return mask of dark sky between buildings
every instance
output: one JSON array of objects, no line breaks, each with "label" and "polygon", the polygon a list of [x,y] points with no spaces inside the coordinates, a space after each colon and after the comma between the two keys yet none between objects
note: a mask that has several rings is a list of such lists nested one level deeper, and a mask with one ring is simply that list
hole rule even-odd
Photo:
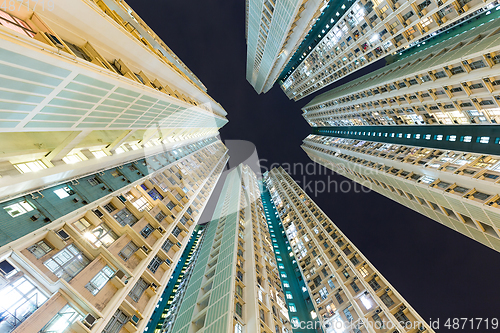
[{"label": "dark sky between buildings", "polygon": [[[315,194],[308,191],[310,196],[416,310],[426,321],[439,319],[439,325],[434,323],[437,332],[456,331],[445,327],[448,318],[481,318],[491,320],[500,316],[494,301],[500,299],[500,289],[498,285],[500,254],[375,192],[363,193],[360,186],[341,176],[335,175],[317,165],[306,167],[310,160],[300,147],[302,141],[310,132],[310,128],[301,115],[301,108],[314,97],[310,96],[297,102],[289,101],[277,84],[266,94],[258,95],[246,80],[245,1],[194,1],[176,0],[150,1],[128,0],[129,4],[201,80],[206,86],[210,95],[223,106],[228,113],[229,122],[220,132],[223,140],[245,140],[254,144],[263,167],[268,168],[275,163],[297,165],[291,176],[301,184],[310,184],[309,191],[316,184],[321,189],[320,182],[329,183],[331,191]],[[477,328],[477,320],[473,330],[469,323],[461,332],[487,332],[484,322]],[[345,189],[352,188],[346,193],[334,192],[334,181]],[[237,144],[230,145],[230,155],[241,155]],[[305,176],[300,173],[301,169],[298,165],[309,171]]]}]

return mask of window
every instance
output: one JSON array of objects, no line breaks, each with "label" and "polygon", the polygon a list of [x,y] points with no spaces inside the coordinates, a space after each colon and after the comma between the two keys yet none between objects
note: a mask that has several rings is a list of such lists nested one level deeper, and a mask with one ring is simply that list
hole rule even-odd
[{"label": "window", "polygon": [[76,321],[82,319],[82,317],[74,308],[67,304],[45,325],[39,333],[59,333],[64,331],[68,327]]},{"label": "window", "polygon": [[350,283],[351,287],[352,287],[354,292],[356,293],[360,291],[360,290],[356,283],[355,282],[351,282],[353,283]]},{"label": "window", "polygon": [[59,278],[66,280],[68,282],[90,263],[90,261],[77,247],[71,244],[65,248],[60,251],[51,258],[43,263],[52,272]]},{"label": "window", "polygon": [[109,203],[103,206],[103,207],[108,213],[112,213],[115,209],[116,211],[116,207],[111,203]]},{"label": "window", "polygon": [[168,239],[167,239],[162,246],[162,249],[167,253],[168,253],[170,249],[171,249],[174,244],[173,242]]},{"label": "window", "polygon": [[388,307],[393,306],[391,305],[395,304],[391,297],[386,293],[380,296],[380,297],[384,304]]},{"label": "window", "polygon": [[339,304],[342,304],[344,302],[343,299],[339,293],[335,294],[335,297]]},{"label": "window", "polygon": [[181,231],[181,229],[180,228],[176,226],[172,232],[172,234],[176,237],[178,237]]},{"label": "window", "polygon": [[103,333],[119,333],[122,328],[130,319],[130,317],[123,312],[119,308],[113,315],[112,317],[102,332]]},{"label": "window", "polygon": [[132,203],[138,210],[138,211],[142,211],[146,210],[148,211],[152,209],[152,205],[151,204],[148,200],[143,197],[140,197]]},{"label": "window", "polygon": [[344,314],[349,322],[352,322],[353,321],[353,317],[348,308],[347,308],[343,310]]},{"label": "window", "polygon": [[283,285],[285,288],[290,288],[290,286],[288,282],[286,280],[285,282],[284,280]]},{"label": "window", "polygon": [[158,222],[162,222],[165,217],[166,219],[166,214],[165,214],[162,212],[158,213],[155,217],[155,218]]},{"label": "window", "polygon": [[113,216],[119,224],[123,226],[128,225],[132,226],[139,220],[126,208],[124,208],[117,213]]},{"label": "window", "polygon": [[154,230],[153,225],[152,227],[149,223],[141,230],[140,234],[145,238],[148,238],[152,233]]},{"label": "window", "polygon": [[[7,28],[28,36],[33,38],[35,34],[30,27],[26,22],[15,17],[5,12],[0,10],[0,25],[1,25]],[[2,4],[3,8],[5,8],[6,4]],[[52,8],[53,10],[53,6],[52,4]],[[15,4],[14,7],[15,9]]]},{"label": "window", "polygon": [[112,229],[104,223],[102,223],[90,232],[85,232],[84,237],[91,243],[96,247],[102,246],[109,247],[114,241],[118,239],[117,235]]},{"label": "window", "polygon": [[140,278],[129,293],[128,296],[130,296],[134,302],[138,302],[145,290],[147,289],[148,285],[148,284],[144,279]]},{"label": "window", "polygon": [[292,312],[297,312],[296,307],[294,303],[289,303],[289,311]]},{"label": "window", "polygon": [[320,295],[323,300],[327,298],[328,294],[329,294],[327,289],[328,288],[324,287],[320,289],[319,292]]},{"label": "window", "polygon": [[4,207],[4,210],[8,212],[9,215],[13,217],[17,217],[18,216],[34,210],[33,206],[27,201],[23,201],[7,206]]},{"label": "window", "polygon": [[95,296],[105,285],[114,275],[115,271],[111,268],[109,266],[105,266],[102,270],[96,274],[92,280],[84,287],[88,290]]},{"label": "window", "polygon": [[236,314],[238,314],[241,318],[242,316],[242,306],[238,301],[235,305],[235,310]]},{"label": "window", "polygon": [[37,243],[29,247],[28,246],[28,251],[29,251],[37,258],[35,259],[39,259],[51,251],[53,248],[43,241],[41,241]]},{"label": "window", "polygon": [[243,297],[243,289],[240,285],[236,285],[236,292],[238,296]]},{"label": "window", "polygon": [[332,290],[335,289],[335,286],[332,280],[328,280],[328,284]]},{"label": "window", "polygon": [[409,322],[409,318],[404,314],[403,310],[400,310],[394,314],[395,317],[402,326],[405,326],[406,323]]},{"label": "window", "polygon": [[137,251],[139,247],[134,243],[131,241],[120,251],[118,255],[125,261],[126,261]]},{"label": "window", "polygon": [[375,279],[376,278],[373,278],[368,282],[370,286],[371,286],[374,291],[375,291],[381,288],[381,287]]},{"label": "window", "polygon": [[347,280],[350,276],[347,270],[345,268],[342,272],[342,273],[345,277]]},{"label": "window", "polygon": [[[2,333],[4,328],[3,322],[9,323],[13,323],[17,322],[18,325],[25,320],[41,306],[47,299],[42,292],[41,292],[28,280],[23,276],[22,276],[13,282],[2,287]],[[9,328],[6,324],[7,328],[7,332],[10,332]],[[16,314],[15,318],[12,314]]]},{"label": "window", "polygon": [[285,293],[286,299],[293,299],[293,296],[291,292],[287,292]]},{"label": "window", "polygon": [[87,180],[91,186],[96,186],[100,184],[101,183],[100,180],[95,177],[92,177],[88,179]]},{"label": "window", "polygon": [[97,159],[108,156],[102,149],[98,149],[100,150],[90,150],[90,151]]},{"label": "window", "polygon": [[58,189],[53,192],[61,199],[68,197],[71,195],[73,195],[75,193],[71,188],[67,187],[63,187],[63,188]]},{"label": "window", "polygon": [[237,333],[243,333],[242,326],[240,323],[236,323],[235,326],[234,332]]},{"label": "window", "polygon": [[163,262],[163,260],[157,256],[155,256],[151,261],[148,266],[147,268],[153,273],[157,273],[156,272],[159,267]]}]

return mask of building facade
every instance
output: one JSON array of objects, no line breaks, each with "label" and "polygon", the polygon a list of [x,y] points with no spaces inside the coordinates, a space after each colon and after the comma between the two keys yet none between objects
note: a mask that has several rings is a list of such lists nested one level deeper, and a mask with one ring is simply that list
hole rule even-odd
[{"label": "building facade", "polygon": [[[304,141],[302,148],[316,162],[370,188],[375,191],[412,209],[495,250],[500,251],[500,192],[499,188],[500,174],[500,156],[498,155],[498,138],[481,135],[477,136],[457,135],[452,143],[458,143],[450,149],[433,147],[433,142],[440,142],[438,135],[425,134],[425,126],[418,126],[423,134],[411,134],[412,137],[418,136],[423,139],[406,139],[410,143],[404,144],[405,127],[399,127],[396,133],[388,133],[388,137],[402,137],[396,144],[390,140],[379,142],[378,133],[385,137],[382,127],[378,129],[382,132],[370,132],[371,136],[361,138],[339,137],[334,133],[328,135],[310,135]],[[476,145],[488,146],[487,142],[482,145],[481,140],[485,142],[491,140],[490,148],[497,153],[478,152],[467,149],[470,144],[466,141],[474,141]],[[428,141],[427,147],[417,146],[414,141]],[[441,136],[441,140],[450,142],[451,135]],[[458,126],[453,126],[456,132]]]},{"label": "building facade", "polygon": [[[193,231],[210,195],[228,159],[226,147],[218,140],[212,139],[194,147],[185,148],[186,152],[176,151],[165,152],[113,169],[82,178],[70,184],[56,185],[39,193],[38,197],[20,198],[3,205],[2,224],[15,223],[19,228],[31,221],[34,230],[0,246],[0,295],[10,301],[2,303],[0,330],[4,332],[49,332],[82,333],[87,332],[130,333],[143,331]],[[138,175],[138,180],[131,179],[131,174]],[[56,215],[52,221],[46,214]],[[46,226],[37,226],[40,222]]]},{"label": "building facade", "polygon": [[247,70],[246,75],[248,81],[258,93],[266,92],[271,88],[305,36],[317,19],[328,2],[328,0],[246,0],[246,31],[247,53]]},{"label": "building facade", "polygon": [[498,1],[458,1],[454,2],[434,1],[383,1],[360,0],[351,2],[345,1],[336,13],[332,15],[331,20],[323,22],[324,28],[316,37],[322,40],[313,48],[304,52],[301,62],[283,76],[280,82],[283,90],[290,99],[299,100],[377,61],[400,52],[407,48],[424,42],[436,34],[441,33],[458,24],[464,19],[484,13],[494,6]]},{"label": "building facade", "polygon": [[13,6],[3,6],[0,10],[0,50],[2,83],[0,89],[0,188],[9,196],[27,192],[56,181],[66,181],[83,175],[91,170],[115,166],[135,159],[139,154],[146,157],[148,148],[165,145],[167,149],[215,136],[227,120],[225,110],[208,95],[204,86],[194,75],[123,0],[104,0],[89,1],[77,0],[61,1],[55,0],[39,6],[32,2],[20,2]]},{"label": "building facade", "polygon": [[434,332],[410,305],[327,216],[320,209],[282,168],[275,168],[264,175],[264,182],[271,193],[272,199],[285,229],[285,233],[307,287],[315,308],[315,313],[320,320],[323,331],[327,333],[334,332]]},{"label": "building facade", "polygon": [[462,26],[443,36],[436,36],[434,40],[407,51],[401,59],[380,69],[316,97],[303,108],[303,116],[312,127],[337,126],[417,125],[488,124],[496,124],[500,122],[500,45],[498,41],[497,30],[500,20],[498,10],[489,15],[483,14],[480,19],[464,22]]},{"label": "building facade", "polygon": [[279,333],[292,332],[276,262],[260,196],[260,191],[256,176],[249,167],[241,165],[228,174],[212,220],[209,225],[195,266],[171,331],[176,332],[211,332],[215,333],[226,332],[253,332]]}]

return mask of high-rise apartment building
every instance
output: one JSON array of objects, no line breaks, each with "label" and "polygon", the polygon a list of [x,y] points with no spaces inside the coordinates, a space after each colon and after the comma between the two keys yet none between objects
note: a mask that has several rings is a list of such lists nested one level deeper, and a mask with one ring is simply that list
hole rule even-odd
[{"label": "high-rise apartment building", "polygon": [[170,152],[164,152],[60,185],[56,185],[38,192],[37,196],[26,196],[2,204],[1,215],[2,231],[14,240],[0,246],[0,295],[9,301],[1,303],[2,320],[0,326],[1,332],[63,332],[67,333],[90,332],[121,333],[142,332],[168,281],[176,264],[192,233],[211,193],[228,159],[226,148],[219,140],[213,139]]},{"label": "high-rise apartment building", "polygon": [[198,219],[228,159],[226,148],[216,137],[219,128],[227,122],[225,110],[208,95],[202,83],[123,0],[10,1],[0,7],[0,297],[6,301],[0,304],[0,332],[52,332],[80,333],[89,332],[122,333],[142,332],[195,228]]},{"label": "high-rise apartment building", "polygon": [[315,98],[303,110],[303,115],[313,128],[313,134],[306,138],[302,147],[313,160],[388,197],[496,250],[500,250],[500,191],[498,187],[500,177],[499,134],[497,124],[500,120],[500,66],[498,34],[499,17],[497,12],[485,13],[442,36],[436,36],[426,44],[406,51],[403,58],[383,68]]},{"label": "high-rise apartment building", "polygon": [[316,97],[303,108],[303,115],[310,125],[316,127],[329,126],[394,125],[479,124],[500,123],[500,45],[498,38],[499,13],[496,11],[489,15],[484,14],[480,16],[480,20],[473,20],[462,23],[462,26],[446,34],[438,35],[426,43],[406,51],[400,60]]},{"label": "high-rise apartment building", "polygon": [[314,304],[315,312],[325,333],[342,332],[434,332],[410,305],[341,231],[282,168],[276,168],[264,175],[264,182],[270,193],[275,207],[285,229],[285,233],[291,247],[290,256],[294,255]]},{"label": "high-rise apartment building", "polygon": [[261,201],[259,185],[256,177],[249,167],[241,165],[228,174],[212,220],[207,228],[197,261],[191,274],[189,283],[185,288],[183,300],[177,310],[177,316],[172,324],[173,328],[167,328],[167,332],[196,332],[200,331],[217,333],[224,332],[264,332],[268,333],[281,332],[292,332],[287,309],[268,228]]},{"label": "high-rise apartment building", "polygon": [[327,6],[328,0],[246,0],[246,22],[247,64],[246,76],[248,81],[258,93],[267,92],[273,85],[284,68],[296,51],[298,47],[323,10]]},{"label": "high-rise apartment building", "polygon": [[285,93],[290,99],[299,100],[335,82],[384,57],[398,53],[408,48],[425,42],[434,35],[450,29],[460,23],[464,19],[484,13],[498,1],[460,1],[449,3],[442,1],[398,1],[390,0],[384,1],[359,0],[351,2],[346,1],[330,20],[321,21],[325,28],[318,35],[311,36],[316,40],[311,48],[305,51],[294,65],[280,77],[280,83]]},{"label": "high-rise apartment building", "polygon": [[78,0],[52,0],[47,3],[22,1],[0,8],[0,73],[2,77],[0,89],[0,187],[3,193],[10,196],[29,191],[56,181],[64,181],[84,175],[88,171],[117,165],[130,160],[131,151],[145,155],[148,147],[164,144],[172,148],[181,143],[191,143],[217,135],[218,131],[227,121],[224,109],[207,94],[205,88],[194,75],[123,0],[104,0],[88,1]]},{"label": "high-rise apartment building", "polygon": [[[478,136],[464,135],[455,135],[457,143],[449,148],[443,148],[419,146],[417,142],[429,140],[430,144],[441,136],[442,140],[450,140],[452,135],[428,134],[424,125],[418,134],[407,133],[406,128],[391,128],[392,133],[379,128],[354,138],[349,135],[310,135],[304,141],[302,147],[312,160],[372,189],[373,190],[494,249],[500,252],[500,193],[498,184],[500,180],[500,157],[498,153],[498,138],[482,134]],[[475,140],[477,145],[481,145],[481,140],[497,140],[497,144],[488,145],[497,153],[482,153],[467,149],[469,140]],[[400,137],[396,140],[378,140],[378,134]],[[351,132],[350,131],[330,130],[334,132]],[[408,135],[414,138],[402,139]]]}]

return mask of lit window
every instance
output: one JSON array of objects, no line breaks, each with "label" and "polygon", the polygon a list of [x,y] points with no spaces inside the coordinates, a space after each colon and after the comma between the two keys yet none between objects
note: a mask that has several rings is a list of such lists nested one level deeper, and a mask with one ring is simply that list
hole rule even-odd
[{"label": "lit window", "polygon": [[116,149],[115,152],[118,154],[120,154],[128,151],[128,149],[123,145],[122,145]]},{"label": "lit window", "polygon": [[452,142],[456,141],[456,135],[451,135],[448,137],[448,141],[452,141]]},{"label": "lit window", "polygon": [[478,140],[479,143],[483,143],[484,144],[489,143],[490,137],[486,137],[482,136],[484,137],[479,137]]},{"label": "lit window", "polygon": [[428,176],[424,176],[418,181],[426,184],[428,184],[433,183],[435,180],[436,179]]},{"label": "lit window", "polygon": [[31,204],[26,201],[22,201],[5,207],[4,208],[9,214],[10,216],[15,217],[26,213],[35,209],[31,206]]},{"label": "lit window", "polygon": [[369,296],[365,295],[364,295],[360,297],[362,303],[367,310],[371,309],[373,307],[373,303]]},{"label": "lit window", "polygon": [[435,140],[441,141],[443,139],[443,135],[436,135],[435,138]]},{"label": "lit window", "polygon": [[84,160],[79,154],[72,154],[64,157],[63,160],[66,164],[72,164],[80,162]]},{"label": "lit window", "polygon": [[74,194],[74,192],[71,188],[67,187],[63,187],[63,188],[58,189],[53,192],[61,199],[68,197]]},{"label": "lit window", "polygon": [[297,312],[296,308],[294,303],[289,303],[289,311],[292,312]]},{"label": "lit window", "polygon": [[102,149],[98,149],[100,150],[91,150],[91,152],[96,158],[100,158],[108,156]]},{"label": "lit window", "polygon": [[463,142],[471,142],[472,138],[472,136],[463,136],[462,139]]},{"label": "lit window", "polygon": [[293,297],[291,293],[292,292],[286,292],[286,298],[289,299],[293,299]]},{"label": "lit window", "polygon": [[290,286],[288,282],[286,280],[285,282],[284,280],[283,285],[285,288],[289,288]]},{"label": "lit window", "polygon": [[368,270],[364,267],[360,267],[359,270],[362,276],[362,277],[366,277],[368,274]]},{"label": "lit window", "polygon": [[[2,287],[1,293],[2,297],[2,324],[5,323],[6,325],[2,327],[2,332],[5,327],[6,332],[10,332],[11,327],[9,323],[17,323],[18,325],[25,320],[39,308],[47,299],[42,292],[41,292],[29,281],[23,276],[22,276],[13,282]],[[16,309],[18,312],[22,310],[23,315],[14,317],[12,314],[16,314]]]},{"label": "lit window", "polygon": [[429,134],[425,135],[425,139],[428,140],[432,139],[431,138],[431,136],[432,135]]},{"label": "lit window", "polygon": [[45,169],[47,169],[47,166],[40,161],[38,159],[37,161],[22,163],[14,164],[14,167],[21,173],[36,172]]},{"label": "lit window", "polygon": [[419,134],[415,134],[415,139],[420,139],[421,135]]},{"label": "lit window", "polygon": [[76,321],[81,319],[82,317],[78,312],[69,305],[65,305],[50,321],[39,333],[54,333],[63,332],[68,327]]}]

